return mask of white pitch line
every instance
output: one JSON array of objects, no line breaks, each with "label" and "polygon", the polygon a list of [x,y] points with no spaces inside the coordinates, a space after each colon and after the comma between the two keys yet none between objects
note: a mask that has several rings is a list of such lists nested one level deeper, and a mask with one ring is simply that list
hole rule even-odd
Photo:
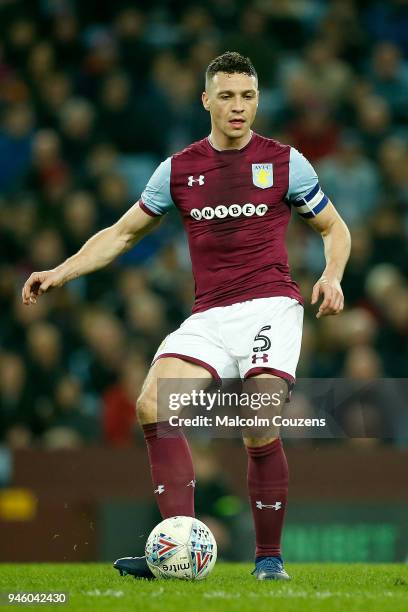
[{"label": "white pitch line", "polygon": [[119,598],[124,596],[124,592],[122,591],[117,591],[110,589],[103,591],[98,590],[100,589],[94,589],[94,590],[83,592],[85,595],[93,597],[112,597]]}]

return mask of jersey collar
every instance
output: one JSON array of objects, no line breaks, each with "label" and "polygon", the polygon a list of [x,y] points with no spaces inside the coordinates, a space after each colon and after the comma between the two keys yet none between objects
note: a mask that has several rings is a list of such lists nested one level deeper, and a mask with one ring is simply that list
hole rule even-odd
[{"label": "jersey collar", "polygon": [[210,140],[209,136],[206,137],[206,141],[209,147],[214,151],[221,154],[235,154],[240,153],[247,149],[252,143],[254,141],[255,133],[255,132],[251,130],[251,137],[247,144],[242,147],[238,149],[221,149],[221,150],[214,147]]}]

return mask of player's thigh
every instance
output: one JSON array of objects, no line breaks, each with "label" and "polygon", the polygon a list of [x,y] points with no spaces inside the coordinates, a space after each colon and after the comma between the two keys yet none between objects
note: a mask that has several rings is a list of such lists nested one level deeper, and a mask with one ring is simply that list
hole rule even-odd
[{"label": "player's thigh", "polygon": [[[288,386],[286,380],[277,376],[267,373],[261,373],[251,377],[243,382],[243,390],[249,394],[263,394],[268,395],[271,399],[271,405],[264,407],[264,414],[258,414],[259,418],[265,417],[269,419],[280,413],[288,395]],[[268,444],[279,437],[279,427],[271,425],[262,429],[258,427],[251,431],[246,429],[243,433],[243,440],[246,447],[259,447]]]},{"label": "player's thigh", "polygon": [[203,389],[208,386],[213,378],[210,372],[203,367],[186,361],[179,358],[169,357],[163,357],[154,362],[149,371],[143,384],[141,392],[136,405],[139,422],[143,425],[157,422],[158,418],[158,412],[157,408],[158,402],[158,383],[159,379],[173,379],[171,383],[171,391],[174,393],[188,393],[198,386]]}]

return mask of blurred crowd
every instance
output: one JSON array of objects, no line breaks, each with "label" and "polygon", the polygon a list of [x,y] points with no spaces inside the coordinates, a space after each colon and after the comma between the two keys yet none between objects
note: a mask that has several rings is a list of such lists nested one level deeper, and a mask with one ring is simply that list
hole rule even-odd
[{"label": "blurred crowd", "polygon": [[[33,308],[21,304],[21,286],[32,271],[52,268],[76,251],[96,231],[116,221],[137,199],[160,160],[209,133],[209,119],[200,102],[206,65],[218,54],[233,49],[251,57],[260,76],[261,101],[255,130],[295,146],[315,165],[323,188],[350,227],[353,247],[343,284],[347,307],[341,316],[316,320],[309,302],[312,287],[324,267],[322,240],[301,221],[293,218],[287,237],[292,273],[301,286],[306,303],[303,349],[298,370],[298,377],[345,377],[358,380],[408,377],[408,152],[408,0],[256,0],[252,2],[229,0],[108,2],[104,0],[1,0],[0,5],[0,256],[0,441],[16,449],[41,444],[49,448],[74,447],[95,442],[124,447],[138,440],[134,403],[152,356],[163,338],[189,315],[194,294],[187,245],[176,212],[170,213],[157,231],[106,269],[77,280],[41,298]],[[387,411],[387,399],[369,408]]]}]

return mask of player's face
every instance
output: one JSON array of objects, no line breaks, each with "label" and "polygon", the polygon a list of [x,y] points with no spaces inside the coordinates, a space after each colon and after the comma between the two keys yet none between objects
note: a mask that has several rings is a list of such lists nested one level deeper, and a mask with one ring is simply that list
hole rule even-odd
[{"label": "player's face", "polygon": [[255,118],[258,104],[259,94],[256,77],[239,73],[230,74],[219,72],[210,80],[202,97],[204,108],[211,113],[212,133],[219,141],[237,141],[244,140],[248,135],[251,126]]}]

